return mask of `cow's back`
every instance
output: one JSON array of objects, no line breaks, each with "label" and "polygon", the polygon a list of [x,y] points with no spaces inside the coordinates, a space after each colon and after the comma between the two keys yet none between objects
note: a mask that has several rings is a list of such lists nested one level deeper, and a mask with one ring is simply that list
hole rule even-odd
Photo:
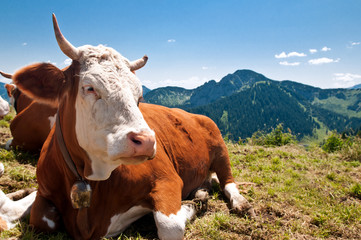
[{"label": "cow's back", "polygon": [[180,177],[183,179],[184,186],[182,195],[184,199],[188,194],[205,181],[209,174],[210,169],[215,171],[213,164],[215,158],[226,155],[228,156],[227,149],[225,145],[221,134],[215,123],[210,119],[202,115],[191,114],[180,109],[173,109],[151,104],[141,104],[140,108],[146,121],[150,127],[155,131],[157,139],[157,149],[162,148],[167,156],[159,156],[161,151],[157,150],[156,158],[168,158],[173,164]]},{"label": "cow's back", "polygon": [[32,152],[38,152],[41,148],[47,137],[54,122],[57,109],[50,106],[33,101],[30,105],[17,114],[10,124],[10,128],[13,138],[11,146],[15,147],[19,147],[25,150]]}]

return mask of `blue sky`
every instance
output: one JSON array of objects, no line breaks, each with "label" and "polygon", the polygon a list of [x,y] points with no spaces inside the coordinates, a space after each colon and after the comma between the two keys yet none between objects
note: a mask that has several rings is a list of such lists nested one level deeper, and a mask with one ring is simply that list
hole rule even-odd
[{"label": "blue sky", "polygon": [[0,70],[12,73],[23,66],[36,62],[51,62],[61,69],[67,65],[67,58],[58,48],[53,32],[51,14],[55,13],[62,31],[68,40],[75,46],[104,44],[115,49],[130,60],[135,60],[146,54],[150,57],[147,65],[136,73],[143,84],[152,89],[164,86],[179,86],[187,88],[194,88],[210,80],[219,81],[222,77],[239,69],[251,69],[275,80],[290,80],[322,88],[348,87],[361,83],[361,0],[247,0],[207,0],[167,0],[108,0],[88,1],[78,0],[42,0],[38,1],[22,0],[1,0],[0,5]]}]

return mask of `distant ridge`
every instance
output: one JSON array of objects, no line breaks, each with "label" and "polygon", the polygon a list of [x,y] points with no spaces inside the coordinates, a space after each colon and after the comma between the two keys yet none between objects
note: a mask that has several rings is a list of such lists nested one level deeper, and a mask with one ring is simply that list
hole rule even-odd
[{"label": "distant ridge", "polygon": [[212,80],[194,89],[186,89],[178,87],[163,87],[149,91],[144,97],[146,102],[172,107],[178,107],[194,113],[204,114],[212,118],[220,128],[223,134],[235,140],[252,136],[254,132],[259,130],[268,131],[282,123],[285,129],[289,129],[300,138],[307,136],[314,136],[320,131],[336,130],[340,132],[351,129],[359,129],[361,125],[361,89],[322,89],[291,81],[275,81],[251,70],[237,70],[232,74],[228,74],[218,82]]},{"label": "distant ridge", "polygon": [[356,85],[350,88],[351,89],[360,89],[361,88],[361,84],[357,84],[359,85]]},{"label": "distant ridge", "polygon": [[5,83],[0,82],[0,96],[7,101],[9,101],[9,99],[6,88],[5,87]]}]

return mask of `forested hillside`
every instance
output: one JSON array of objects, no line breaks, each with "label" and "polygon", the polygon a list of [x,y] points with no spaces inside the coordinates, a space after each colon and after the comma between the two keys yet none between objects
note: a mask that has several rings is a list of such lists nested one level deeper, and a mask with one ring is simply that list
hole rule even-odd
[{"label": "forested hillside", "polygon": [[300,139],[305,136],[315,136],[320,128],[324,128],[323,132],[333,130],[340,132],[352,129],[359,129],[361,125],[361,89],[322,89],[291,81],[276,81],[250,70],[239,70],[232,74],[228,74],[218,82],[212,80],[197,88],[189,90],[177,87],[158,88],[147,93],[144,97],[147,102],[172,107],[178,107],[194,113],[203,114],[212,118],[219,126],[223,134],[234,140],[250,137],[257,131],[269,131],[281,123]]},{"label": "forested hillside", "polygon": [[269,131],[280,123],[284,123],[284,128],[292,130],[293,134],[301,137],[305,135],[311,135],[314,128],[319,127],[305,107],[299,103],[296,99],[278,85],[272,82],[258,82],[246,90],[235,94],[211,104],[189,109],[188,110],[192,112],[206,115],[212,118],[220,128],[224,135],[228,134],[230,138],[235,139],[248,137],[258,130],[265,131]]}]

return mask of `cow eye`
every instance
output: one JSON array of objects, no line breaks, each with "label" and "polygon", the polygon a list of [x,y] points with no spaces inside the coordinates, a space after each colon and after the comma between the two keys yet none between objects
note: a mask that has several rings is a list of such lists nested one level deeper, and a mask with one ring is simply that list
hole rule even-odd
[{"label": "cow eye", "polygon": [[95,94],[93,95],[97,96],[97,94],[94,88],[90,85],[85,85],[84,87],[83,85],[83,90],[85,94]]},{"label": "cow eye", "polygon": [[83,88],[85,89],[87,93],[94,93],[95,91],[93,87],[89,86]]}]

